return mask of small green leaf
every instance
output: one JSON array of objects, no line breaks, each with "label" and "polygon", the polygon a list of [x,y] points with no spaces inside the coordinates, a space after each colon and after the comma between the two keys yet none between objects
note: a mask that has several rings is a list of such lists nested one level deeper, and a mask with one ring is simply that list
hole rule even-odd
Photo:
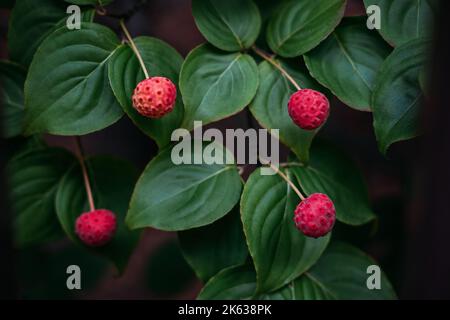
[{"label": "small green leaf", "polygon": [[194,126],[194,121],[203,121],[203,125],[228,117],[240,111],[250,103],[255,94],[258,87],[258,73],[257,66],[252,57],[243,53],[226,53],[214,48],[209,45],[201,45],[193,50],[188,56],[183,64],[180,76],[180,89],[182,94],[185,107],[185,115],[182,127],[191,130]]},{"label": "small green leaf", "polygon": [[[144,74],[136,56],[128,45],[122,45],[114,54],[109,63],[109,78],[111,86],[117,99],[126,113],[140,130],[155,140],[160,148],[165,147],[170,141],[172,131],[180,126],[183,116],[183,107],[181,95],[178,95],[174,109],[171,113],[159,119],[153,119],[147,118],[141,115],[133,108],[132,101],[133,92],[137,84],[145,78]],[[134,40],[137,47],[151,76],[163,76],[169,78],[176,84],[178,83],[178,75],[180,71],[183,59],[177,51],[164,42],[156,38],[144,37],[139,37]]]},{"label": "small green leaf", "polygon": [[51,34],[41,45],[32,62],[25,85],[26,134],[41,133],[45,132],[60,135],[82,135],[102,129],[114,123],[122,117],[123,113],[113,94],[108,81],[108,62],[116,48],[120,45],[116,36],[110,29],[94,23],[83,23],[80,30],[70,31],[63,27]]},{"label": "small green leaf", "polygon": [[426,62],[428,50],[431,40],[417,39],[397,47],[383,64],[377,77],[373,95],[373,104],[374,127],[380,151],[385,154],[392,143],[413,138],[419,134],[418,124],[423,96],[419,82],[419,75]]},{"label": "small green leaf", "polygon": [[62,234],[56,213],[54,204],[57,188],[63,176],[75,162],[75,158],[65,150],[56,148],[40,148],[28,151],[21,152],[10,160],[6,169],[8,174],[9,190],[14,217],[15,240],[17,247],[23,247],[49,241]]},{"label": "small green leaf", "polygon": [[[304,236],[296,227],[293,219],[294,211],[300,200],[293,190],[277,175],[263,176],[258,168],[249,178],[245,186],[241,201],[241,212],[244,229],[250,253],[253,259],[257,274],[257,293],[263,293],[275,290],[285,285],[303,273],[315,263],[327,246],[330,237],[328,236],[316,239]],[[293,180],[290,170],[285,173]]]},{"label": "small green leaf", "polygon": [[0,61],[0,99],[2,107],[0,115],[1,127],[2,131],[0,136],[4,138],[11,138],[22,134],[24,110],[24,96],[23,89],[26,75],[26,71],[21,67],[14,63],[6,61]]},{"label": "small green leaf", "polygon": [[117,222],[117,228],[116,233],[112,241],[103,247],[95,248],[89,248],[83,244],[75,233],[75,220],[84,212],[89,212],[86,191],[80,166],[78,165],[74,167],[65,175],[60,184],[57,192],[56,201],[56,209],[60,223],[68,237],[75,243],[83,247],[108,258],[112,261],[120,272],[123,272],[127,264],[129,258],[139,238],[139,232],[130,232],[124,222],[125,216],[132,191],[134,185],[138,174],[132,165],[125,161],[107,157],[95,157],[85,162],[87,166],[95,202],[96,208],[110,210],[116,214]]},{"label": "small green leaf", "polygon": [[235,266],[223,270],[209,280],[197,297],[198,300],[239,300],[250,299],[254,294],[256,287],[255,276],[256,278],[255,272],[253,267],[249,265],[245,265],[243,266]]},{"label": "small green leaf", "polygon": [[213,276],[223,269],[231,266],[243,264],[248,256],[248,252],[243,231],[238,206],[234,210],[221,219],[208,226],[184,231],[178,233],[179,241],[185,258],[202,281],[206,282]]},{"label": "small green leaf", "polygon": [[349,106],[358,110],[366,111],[370,111],[371,98],[376,75],[381,65],[390,52],[390,48],[381,38],[378,34],[370,31],[366,27],[364,19],[356,18],[344,20],[346,22],[340,26],[323,42],[317,47],[305,55],[305,62],[312,76],[329,89],[341,100]]},{"label": "small green leaf", "polygon": [[293,163],[291,169],[304,192],[308,195],[318,192],[327,194],[334,203],[336,210],[336,216],[339,221],[351,225],[360,225],[368,222],[376,217],[370,208],[367,193],[366,187],[361,176],[353,162],[348,158],[339,150],[329,145],[321,143],[313,145],[311,161],[308,166]]},{"label": "small green leaf", "polygon": [[[174,164],[172,157],[172,148],[166,148],[147,165],[135,188],[127,216],[127,223],[132,229],[150,227],[168,231],[180,231],[207,225],[221,218],[232,209],[239,200],[242,184],[236,165],[206,164],[203,160],[202,164]],[[202,141],[196,141],[190,150],[183,150],[183,155],[193,159],[201,158],[206,150],[207,146],[215,148],[216,158],[233,158],[227,149],[221,145],[214,143],[202,145]],[[174,155],[179,155],[174,147]]]},{"label": "small green leaf", "polygon": [[[296,90],[294,86],[273,66],[269,62],[265,61],[259,64],[259,71],[260,85],[256,95],[249,107],[253,115],[262,127],[269,129],[279,129],[279,139],[295,153],[301,161],[307,163],[309,159],[309,149],[313,139],[319,129],[311,131],[307,131],[298,127],[289,116],[287,104],[290,97]],[[324,88],[317,84],[306,72],[291,64],[285,61],[277,59],[276,62],[281,64],[284,69],[291,75],[302,88],[309,88],[324,92]]]},{"label": "small green leaf", "polygon": [[210,43],[223,50],[230,51],[237,51],[249,48],[255,41],[258,36],[261,26],[261,18],[257,6],[250,0],[192,0],[192,11],[196,24],[201,32]]},{"label": "small green leaf", "polygon": [[[69,16],[66,12],[68,5],[60,0],[15,0],[16,4],[11,12],[10,23],[8,31],[8,41],[9,55],[11,59],[25,66],[29,66],[36,51],[45,38],[58,28],[64,25]],[[90,18],[92,14],[92,10],[84,10],[82,17],[82,21],[90,22]]]},{"label": "small green leaf", "polygon": [[346,2],[345,0],[329,0],[325,1],[307,0],[300,1],[294,0],[283,2],[269,22],[267,29],[267,41],[272,51],[284,57],[294,57],[302,55],[315,47],[329,35],[340,22],[344,14]]},{"label": "small green leaf", "polygon": [[397,46],[414,39],[431,36],[432,32],[433,22],[438,13],[439,7],[439,0],[394,0],[363,0],[367,9],[370,5],[375,5],[380,8],[381,28],[378,30],[385,40],[391,44]]}]

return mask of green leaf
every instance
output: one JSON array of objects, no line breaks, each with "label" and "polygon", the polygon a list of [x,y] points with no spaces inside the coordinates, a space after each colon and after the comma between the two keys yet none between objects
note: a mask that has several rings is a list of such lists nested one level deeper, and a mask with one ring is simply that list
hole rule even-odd
[{"label": "green leaf", "polygon": [[183,123],[183,127],[191,130],[194,126],[193,121],[203,121],[203,125],[228,117],[240,111],[249,104],[255,94],[258,87],[258,73],[257,66],[252,57],[243,53],[226,53],[207,45],[201,45],[193,50],[188,56],[183,64],[180,76],[180,89],[182,94],[185,107],[185,115]]},{"label": "green leaf", "polygon": [[320,286],[315,282],[305,272],[305,274],[296,279],[289,284],[277,291],[267,294],[263,294],[256,297],[260,300],[331,300],[334,298],[327,290],[327,289]]},{"label": "green leaf", "polygon": [[423,67],[426,63],[428,47],[432,42],[424,39],[417,39],[402,45],[396,48],[383,64],[377,77],[373,95],[373,106],[374,126],[379,148],[384,155],[392,143],[413,138],[419,134],[418,128],[421,105],[423,97],[419,82],[419,75]]},{"label": "green leaf", "polygon": [[340,26],[323,42],[305,56],[305,61],[312,76],[329,89],[341,100],[349,106],[358,110],[367,111],[371,111],[371,98],[376,75],[381,65],[390,52],[390,48],[381,38],[378,34],[368,30],[363,19],[356,18],[344,20],[346,22]]},{"label": "green leaf", "polygon": [[[10,22],[8,32],[8,41],[9,55],[11,59],[25,66],[29,66],[36,51],[45,38],[58,28],[64,26],[69,15],[66,12],[68,5],[60,0],[15,0],[16,4],[11,12]],[[92,14],[92,10],[86,10],[82,16],[82,21],[89,22]]]},{"label": "green leaf", "polygon": [[198,295],[197,299],[202,300],[239,300],[250,299],[254,294],[256,288],[255,277],[255,272],[252,266],[248,265],[236,266],[225,269],[220,272],[215,276],[211,278]]},{"label": "green leaf", "polygon": [[[132,229],[148,227],[169,231],[180,231],[207,225],[221,218],[232,209],[239,200],[242,184],[236,165],[206,164],[203,160],[202,164],[174,164],[173,157],[179,154],[175,149],[176,145],[173,150],[174,155],[172,155],[172,148],[166,148],[147,165],[135,188],[127,216],[127,223]],[[215,148],[216,158],[233,157],[225,147],[214,142],[208,145],[202,145],[202,141],[195,141],[193,147],[183,151],[183,155],[195,160],[212,147]],[[190,140],[188,146],[192,145]]]},{"label": "green leaf", "polygon": [[192,12],[197,26],[206,39],[215,46],[223,50],[230,51],[238,51],[249,48],[255,41],[259,34],[261,26],[261,19],[259,11],[256,5],[250,0],[192,0]]},{"label": "green leaf", "polygon": [[238,206],[234,210],[221,219],[208,226],[189,230],[178,233],[179,241],[185,258],[196,273],[197,277],[206,282],[213,276],[223,269],[231,266],[244,264],[248,255],[248,252],[243,231]]},{"label": "green leaf", "polygon": [[360,225],[368,222],[376,217],[370,208],[366,187],[362,178],[354,163],[339,150],[329,145],[317,143],[313,147],[311,160],[308,166],[292,163],[291,169],[304,192],[308,195],[318,192],[327,194],[334,203],[336,210],[336,216],[339,221],[351,225]]},{"label": "green leaf", "polygon": [[[313,139],[319,129],[311,131],[304,130],[298,127],[289,116],[287,104],[290,97],[296,90],[294,86],[273,66],[269,62],[265,61],[259,64],[259,71],[260,85],[256,95],[249,108],[253,115],[261,126],[268,129],[279,129],[279,139],[295,153],[303,162],[307,163],[309,159],[309,150]],[[324,88],[317,84],[306,72],[291,64],[285,61],[277,59],[276,62],[281,64],[284,69],[292,76],[301,87],[314,89],[323,92]]]},{"label": "green leaf", "polygon": [[326,1],[306,0],[302,1],[292,0],[282,4],[270,20],[267,29],[267,41],[272,51],[284,57],[295,57],[307,52],[315,47],[329,35],[340,22],[344,14],[346,2],[345,0],[330,0]]},{"label": "green leaf", "polygon": [[22,152],[11,159],[7,166],[7,170],[9,182],[9,193],[14,214],[15,243],[19,247],[23,247],[46,242],[62,235],[61,228],[56,215],[54,203],[58,185],[64,175],[75,162],[75,158],[65,150],[57,148],[40,148],[26,152]]},{"label": "green leaf", "polygon": [[316,265],[303,276],[309,278],[309,282],[308,287],[303,288],[299,294],[308,297],[314,296],[318,294],[311,295],[314,291],[319,292],[319,298],[348,299],[366,300],[385,299],[396,299],[396,295],[392,286],[384,273],[381,272],[381,290],[369,290],[367,286],[367,281],[371,273],[367,273],[368,266],[377,264],[374,260],[359,250],[347,244],[337,242],[330,245]]},{"label": "green leaf", "polygon": [[[132,97],[134,89],[139,82],[145,79],[142,69],[136,56],[128,45],[122,45],[114,54],[109,63],[109,78],[111,86],[117,99],[126,113],[140,130],[155,140],[160,148],[164,147],[170,142],[170,138],[173,131],[180,126],[183,116],[183,108],[182,99],[179,94],[174,109],[171,113],[159,119],[153,119],[147,118],[139,114],[134,108],[132,104]],[[134,40],[137,47],[151,76],[163,76],[169,78],[176,84],[178,83],[178,76],[182,65],[183,59],[177,51],[164,42],[156,38],[144,37],[139,37]]]},{"label": "green leaf", "polygon": [[80,30],[70,31],[63,27],[51,34],[41,45],[32,62],[25,85],[26,127],[26,134],[40,133],[44,132],[59,135],[82,135],[102,129],[114,123],[122,117],[123,113],[113,94],[108,81],[108,61],[119,44],[117,37],[110,29],[94,23],[83,23]]},{"label": "green leaf", "polygon": [[84,212],[89,212],[86,191],[80,166],[78,165],[74,167],[65,175],[60,184],[57,192],[56,201],[56,209],[60,223],[68,237],[75,243],[81,246],[105,257],[112,261],[120,272],[123,272],[127,264],[129,258],[138,240],[139,232],[130,232],[124,222],[125,216],[132,191],[138,174],[132,165],[125,161],[107,157],[95,157],[86,161],[96,207],[110,210],[116,214],[117,220],[117,230],[115,235],[111,242],[102,247],[96,248],[91,248],[84,245],[79,239],[75,232],[75,220]]},{"label": "green leaf", "polygon": [[11,138],[19,135],[22,133],[24,109],[24,96],[23,89],[26,75],[26,71],[18,65],[7,61],[0,61],[0,98],[2,109],[0,117],[2,133],[1,131],[1,137],[6,138]]},{"label": "green leaf", "polygon": [[[277,175],[263,176],[260,168],[252,173],[245,185],[241,201],[241,214],[245,233],[250,253],[255,265],[257,276],[257,293],[263,293],[275,290],[283,286],[299,276],[313,265],[325,249],[329,241],[329,236],[316,239],[304,236],[295,226],[293,219],[294,211],[300,200],[293,190]],[[289,169],[286,173],[291,180],[294,179]]]},{"label": "green leaf", "polygon": [[372,5],[376,5],[380,8],[381,22],[381,28],[378,30],[384,39],[392,45],[397,46],[414,39],[418,38],[431,36],[435,18],[438,13],[439,7],[439,0],[388,0],[364,0],[366,8]]}]

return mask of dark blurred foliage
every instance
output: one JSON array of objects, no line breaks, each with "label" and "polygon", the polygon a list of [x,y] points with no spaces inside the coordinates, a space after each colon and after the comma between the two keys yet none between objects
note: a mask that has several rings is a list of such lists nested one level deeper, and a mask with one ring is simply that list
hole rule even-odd
[{"label": "dark blurred foliage", "polygon": [[[348,241],[365,250],[378,261],[389,277],[401,298],[450,298],[450,258],[447,254],[446,237],[450,223],[449,211],[447,204],[450,155],[449,97],[445,95],[446,73],[449,69],[448,35],[442,21],[438,33],[440,49],[434,60],[436,65],[433,71],[432,84],[434,100],[428,102],[427,108],[432,105],[433,116],[426,118],[428,133],[424,138],[393,144],[386,159],[378,151],[373,130],[371,114],[352,110],[336,100],[332,102],[333,109],[328,123],[320,133],[319,138],[331,141],[337,144],[357,162],[367,182],[371,204],[378,216],[377,222],[358,228],[337,224],[334,237]],[[201,286],[182,258],[173,233],[150,230],[145,233],[130,262],[128,269],[121,279],[115,278],[112,269],[102,273],[102,267],[95,257],[87,256],[83,258],[92,281],[97,279],[99,283],[87,284],[85,289],[92,288],[88,293],[74,297],[84,298],[194,298]],[[66,275],[61,273],[60,267],[69,263],[71,255],[84,255],[66,243],[62,243],[21,253],[17,262],[20,266],[14,270],[9,264],[1,264],[1,274],[11,274],[20,280],[19,293],[22,298],[71,298],[60,286],[65,284]],[[198,31],[191,15],[189,0],[150,0],[126,22],[133,36],[146,35],[157,37],[171,44],[184,56],[194,47],[204,41]],[[113,154],[133,161],[141,170],[156,153],[156,145],[136,128],[125,116],[121,121],[106,130],[84,137],[83,141],[88,154]],[[221,129],[257,127],[246,110],[236,115],[209,126]],[[6,58],[6,38],[8,9],[0,10],[0,58]],[[130,12],[137,1],[116,0],[113,5],[108,6],[108,12],[115,14]],[[350,0],[348,4],[347,15],[364,15],[364,7],[361,0]],[[264,19],[279,1],[270,0],[257,0]],[[71,148],[70,138],[49,136],[45,138],[49,144]],[[117,20],[101,16],[98,20],[120,33]],[[1,245],[9,243],[3,219],[0,226]],[[258,45],[266,47],[262,36],[258,41]],[[244,177],[255,168],[250,165],[246,170]],[[285,158],[288,152],[284,148],[281,152]]]}]

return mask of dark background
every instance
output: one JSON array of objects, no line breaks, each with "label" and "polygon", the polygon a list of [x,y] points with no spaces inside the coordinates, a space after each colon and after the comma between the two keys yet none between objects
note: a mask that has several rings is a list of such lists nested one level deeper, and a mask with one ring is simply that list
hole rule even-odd
[{"label": "dark background", "polygon": [[[320,133],[320,138],[333,141],[352,156],[362,171],[367,183],[372,206],[379,217],[378,227],[371,225],[355,228],[338,224],[334,236],[351,242],[371,254],[380,264],[393,284],[400,298],[427,299],[450,299],[450,262],[448,232],[450,225],[449,185],[450,175],[447,165],[450,161],[450,101],[447,93],[450,50],[446,18],[441,18],[438,22],[433,53],[430,92],[422,118],[425,133],[421,138],[394,144],[385,159],[378,151],[373,131],[371,114],[350,109],[338,101],[332,101],[332,112],[327,124]],[[175,234],[153,230],[147,230],[131,259],[128,269],[122,279],[115,278],[112,270],[103,271],[105,266],[95,258],[85,255],[65,241],[23,252],[14,252],[11,245],[5,182],[2,178],[0,197],[0,297],[43,298],[165,298],[186,299],[195,298],[201,286],[180,255]],[[192,18],[189,0],[149,0],[133,14],[127,23],[133,36],[148,35],[162,39],[174,47],[184,56],[194,47],[204,41]],[[100,132],[82,138],[87,154],[112,154],[132,160],[141,170],[157,151],[155,143],[142,134],[125,116],[120,122]],[[73,296],[64,289],[66,275],[63,271],[74,255],[81,258],[92,273],[88,288]],[[214,124],[218,128],[247,128],[255,124],[248,120],[248,110]],[[0,59],[7,59],[6,38],[9,10],[0,8]],[[117,0],[107,11],[118,14],[131,12],[137,1]],[[364,15],[364,7],[361,0],[348,1],[347,15]],[[71,138],[46,136],[48,144],[72,148]],[[101,21],[120,33],[117,20],[101,17]],[[450,3],[442,0],[442,15],[449,11]],[[6,156],[3,150],[0,155],[1,169]],[[246,168],[246,176],[254,168]]]}]

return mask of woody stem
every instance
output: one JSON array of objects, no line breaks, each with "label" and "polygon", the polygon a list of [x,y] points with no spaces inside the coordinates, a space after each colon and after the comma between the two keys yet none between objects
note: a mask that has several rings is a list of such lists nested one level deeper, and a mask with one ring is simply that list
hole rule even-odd
[{"label": "woody stem", "polygon": [[150,78],[149,77],[149,74],[142,57],[133,40],[125,24],[123,19],[120,20],[120,25],[130,45],[138,60],[145,75],[146,79]]},{"label": "woody stem", "polygon": [[297,90],[301,90],[301,88],[299,85],[291,75],[277,62],[270,56],[262,50],[256,47],[257,46],[252,46],[252,50],[258,55],[270,63],[276,68],[294,85]]},{"label": "woody stem", "polygon": [[86,191],[88,199],[90,210],[90,211],[94,211],[95,207],[93,197],[92,190],[85,162],[85,158],[84,151],[82,145],[80,136],[76,136],[75,139],[76,149],[76,153],[80,163]]}]

